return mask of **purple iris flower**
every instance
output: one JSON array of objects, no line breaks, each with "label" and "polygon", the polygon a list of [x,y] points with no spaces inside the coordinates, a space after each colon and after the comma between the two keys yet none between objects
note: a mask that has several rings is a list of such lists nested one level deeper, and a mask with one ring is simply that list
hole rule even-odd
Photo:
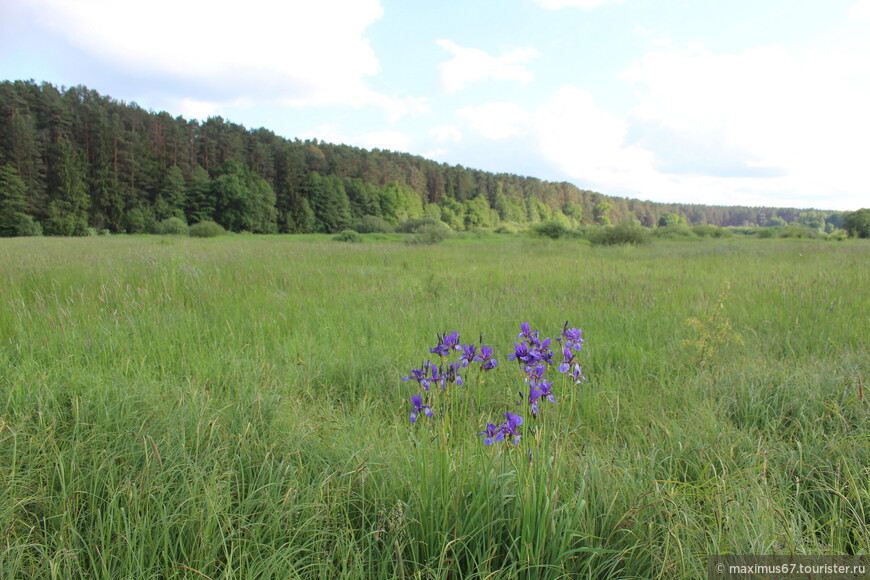
[{"label": "purple iris flower", "polygon": [[429,367],[431,376],[425,381],[424,387],[427,391],[429,388],[429,386],[434,384],[439,385],[443,390],[445,387],[445,376],[439,374],[439,370],[438,366],[430,362]]},{"label": "purple iris flower", "polygon": [[[531,412],[536,415],[539,410],[537,402],[541,396],[542,392],[535,382],[531,382],[529,385],[529,389],[527,397],[527,401],[531,408]],[[522,392],[519,392],[520,396],[524,396]]]},{"label": "purple iris flower", "polygon": [[521,333],[517,335],[517,339],[523,338],[527,340],[530,340],[538,334],[538,331],[530,331],[530,326],[528,322],[521,323]]},{"label": "purple iris flower", "polygon": [[426,368],[422,369],[414,369],[410,370],[410,376],[405,376],[400,380],[405,381],[412,379],[421,382],[425,380]]},{"label": "purple iris flower", "polygon": [[514,445],[519,443],[521,436],[518,430],[524,421],[521,416],[513,414],[509,412],[505,412],[504,414],[507,421],[500,426],[500,430],[503,436],[514,436]]},{"label": "purple iris flower", "polygon": [[411,369],[409,375],[402,378],[401,381],[416,380],[424,390],[429,390],[429,378],[427,378],[427,372],[431,363],[428,361],[424,364],[423,364],[421,369]]},{"label": "purple iris flower", "polygon": [[462,367],[466,367],[472,362],[479,359],[476,353],[476,346],[473,344],[468,345],[464,344],[461,346],[462,353],[460,356],[460,362],[462,363]]},{"label": "purple iris flower", "polygon": [[532,357],[532,354],[527,343],[523,342],[524,343],[515,343],[515,352],[508,355],[508,358],[512,360],[517,360],[523,363],[529,363]]},{"label": "purple iris flower", "polygon": [[492,357],[493,349],[485,344],[481,344],[480,353],[473,360],[482,363],[481,368],[485,371],[491,370],[497,366],[497,361]]},{"label": "purple iris flower", "polygon": [[494,441],[501,441],[504,437],[504,433],[497,427],[492,423],[488,423],[484,431],[478,433],[478,435],[485,435],[484,440],[484,445],[492,445]]},{"label": "purple iris flower", "polygon": [[546,399],[552,403],[556,403],[556,400],[554,396],[551,391],[552,383],[551,381],[541,381],[535,384],[540,394],[540,397]]},{"label": "purple iris flower", "polygon": [[423,413],[428,417],[432,417],[433,413],[429,405],[424,405],[421,396],[419,394],[411,396],[411,400],[414,407],[410,414],[410,422],[415,423],[417,420],[418,413]]},{"label": "purple iris flower", "polygon": [[451,350],[459,350],[459,337],[458,332],[455,331],[449,334],[445,333],[445,335],[437,334],[438,339],[438,343],[434,348],[430,348],[430,353],[437,354],[442,357],[449,356]]},{"label": "purple iris flower", "polygon": [[575,363],[569,374],[575,382],[576,384],[580,384],[582,382],[588,382],[588,379],[582,375],[582,369],[580,365]]},{"label": "purple iris flower", "polygon": [[[424,390],[428,391],[433,383],[436,384],[444,379],[438,375],[438,367],[433,363],[427,360],[421,369],[411,369],[409,375],[402,378],[403,381],[412,380],[416,380]],[[431,376],[427,376],[427,372],[429,372]]]},{"label": "purple iris flower", "polygon": [[463,386],[463,381],[461,375],[459,374],[462,366],[460,362],[450,362],[445,373],[442,377],[442,389],[446,388],[446,383],[454,383],[458,386]]},{"label": "purple iris flower", "polygon": [[512,436],[514,445],[518,444],[521,437],[519,429],[523,422],[523,420],[521,416],[506,412],[505,415],[506,421],[497,427],[492,423],[487,423],[485,430],[477,434],[484,435],[484,445],[491,445],[495,442],[504,440],[508,436]]},{"label": "purple iris flower", "polygon": [[560,364],[558,368],[560,373],[566,373],[574,362],[574,354],[568,346],[564,346],[562,350],[563,350],[563,360]]},{"label": "purple iris flower", "polygon": [[527,380],[542,380],[546,371],[546,365],[536,362],[536,363],[522,367],[524,372]]},{"label": "purple iris flower", "polygon": [[564,340],[564,347],[569,348],[575,351],[579,351],[582,349],[582,345],[584,341],[582,337],[582,329],[578,328],[568,328],[568,323],[566,320],[563,330],[560,334],[562,339]]},{"label": "purple iris flower", "polygon": [[549,348],[551,338],[547,338],[542,341],[537,341],[531,351],[535,362],[543,362],[548,365],[552,363],[553,352]]}]

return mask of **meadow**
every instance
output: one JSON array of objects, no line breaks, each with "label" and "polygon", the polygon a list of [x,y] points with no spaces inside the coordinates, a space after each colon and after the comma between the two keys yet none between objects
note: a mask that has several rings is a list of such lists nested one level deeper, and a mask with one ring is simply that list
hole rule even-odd
[{"label": "meadow", "polygon": [[[320,236],[235,236],[208,239],[120,236],[72,239],[22,238],[0,244],[0,579],[27,578],[688,578],[706,577],[708,554],[870,554],[870,286],[870,245],[861,241],[723,239],[690,242],[662,241],[643,247],[603,247],[517,235],[466,237],[427,247],[368,236],[363,244],[342,244]],[[517,402],[525,385],[517,364],[507,358],[524,322],[555,340],[566,323],[582,329],[585,342],[577,357],[589,382],[554,381],[555,404],[543,401],[539,422],[515,446],[512,439],[487,446],[478,434],[509,411],[533,418]],[[499,365],[489,373],[470,368],[432,416],[408,421],[417,384],[401,380],[429,358],[440,334],[454,331],[466,342],[491,345]]]}]

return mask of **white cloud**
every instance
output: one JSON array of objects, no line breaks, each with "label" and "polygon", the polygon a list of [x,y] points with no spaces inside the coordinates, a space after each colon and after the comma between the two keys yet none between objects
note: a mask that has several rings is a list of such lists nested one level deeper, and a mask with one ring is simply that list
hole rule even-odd
[{"label": "white cloud", "polygon": [[823,50],[794,52],[778,47],[765,47],[750,49],[737,54],[715,54],[699,45],[651,52],[621,76],[637,88],[641,102],[632,112],[632,119],[648,126],[656,126],[682,139],[689,146],[715,144],[740,156],[745,167],[771,170],[770,176],[742,181],[724,181],[745,191],[766,189],[809,200],[856,192],[866,180],[864,166],[870,153],[867,137],[870,131],[870,64],[862,57],[870,48],[865,45],[832,47]]},{"label": "white cloud", "polygon": [[[532,111],[511,103],[489,103],[460,110],[457,115],[472,132],[486,140],[503,141],[514,140],[537,149],[536,155],[540,155],[560,173],[585,183],[606,184],[611,187],[628,187],[637,181],[648,180],[654,173],[652,155],[642,149],[624,144],[627,125],[622,118],[598,108],[589,92],[570,85],[562,88]],[[511,148],[505,142],[498,147]]]},{"label": "white cloud", "polygon": [[489,103],[474,107],[465,107],[457,112],[457,116],[478,133],[487,139],[498,140],[519,136],[528,130],[528,126],[532,121],[531,115],[518,105],[510,103]]},{"label": "white cloud", "polygon": [[443,158],[450,153],[450,150],[442,148],[430,150],[423,154],[423,157],[435,160]]},{"label": "white cloud", "polygon": [[347,135],[339,125],[330,123],[318,125],[303,133],[299,138],[306,139],[314,139],[329,143],[349,145],[367,149],[379,149],[404,152],[412,150],[412,140],[407,134],[397,131],[386,130],[366,133],[356,136]]},{"label": "white cloud", "polygon": [[479,49],[463,47],[449,40],[443,39],[436,41],[438,45],[449,51],[454,57],[439,66],[443,88],[449,93],[454,93],[459,91],[469,84],[485,80],[504,80],[528,83],[534,79],[534,75],[525,65],[540,54],[534,48],[522,48],[504,52],[501,56],[495,57]]},{"label": "white cloud", "polygon": [[396,131],[380,131],[363,134],[357,141],[362,148],[373,149],[378,148],[378,149],[402,152],[406,152],[411,150],[412,142],[409,136],[403,133]]},{"label": "white cloud", "polygon": [[206,101],[187,98],[180,99],[170,99],[170,107],[174,114],[183,116],[189,119],[197,119],[203,121],[213,116],[217,115],[221,107],[221,103],[210,101]]},{"label": "white cloud", "polygon": [[[566,85],[532,111],[507,103],[490,103],[461,111],[458,115],[465,128],[487,142],[498,141],[497,148],[508,150],[520,142],[529,155],[542,157],[558,173],[580,185],[609,194],[675,202],[733,205],[776,205],[849,210],[867,204],[857,198],[864,185],[862,160],[870,156],[870,149],[857,128],[839,123],[849,117],[870,132],[865,113],[850,106],[831,128],[826,125],[835,119],[830,116],[815,121],[804,118],[816,113],[803,109],[813,103],[793,95],[793,103],[778,101],[784,94],[765,95],[766,84],[755,91],[726,86],[735,79],[724,78],[699,93],[693,85],[713,82],[699,71],[704,66],[690,67],[679,83],[662,68],[653,67],[645,72],[654,77],[662,76],[661,83],[629,118],[603,110],[588,91]],[[641,120],[658,123],[657,127],[680,134],[685,141],[656,142],[650,133],[634,134],[635,126]],[[734,173],[711,171],[709,166],[680,171],[679,163],[693,161],[686,151],[693,152],[703,163],[718,169],[717,164]],[[725,106],[743,92],[746,104],[755,99],[763,110],[741,108],[742,115]],[[725,64],[708,75],[724,74],[730,65],[737,70],[747,62]],[[667,146],[676,142],[684,151],[669,151]],[[735,159],[715,159],[716,154],[733,154]],[[828,135],[818,136],[817,127],[827,127]],[[665,167],[662,160],[675,155],[670,167]],[[772,108],[777,104],[787,112],[778,115]],[[791,117],[795,111],[803,111],[803,117]],[[787,82],[782,91],[795,90]],[[747,59],[761,59],[756,52]],[[776,50],[769,58],[781,58]],[[763,167],[774,167],[778,171],[765,171]],[[712,102],[715,92],[723,93]],[[752,76],[760,83],[759,73]]]},{"label": "white cloud", "polygon": [[860,21],[870,22],[870,0],[860,0],[851,7],[849,13],[849,18]]},{"label": "white cloud", "polygon": [[623,189],[634,186],[635,182],[649,180],[654,173],[652,155],[646,150],[625,144],[627,129],[625,120],[616,115],[600,109],[587,91],[571,86],[565,86],[535,111],[535,126],[541,152],[564,172],[572,177]]},{"label": "white cloud", "polygon": [[534,0],[539,4],[548,9],[553,10],[569,7],[578,7],[584,9],[590,9],[609,4],[614,4],[623,2],[625,0]]},{"label": "white cloud", "polygon": [[299,137],[303,140],[311,140],[316,139],[324,142],[338,144],[350,144],[353,140],[344,134],[338,124],[320,124],[307,131],[303,132]]},{"label": "white cloud", "polygon": [[316,2],[249,0],[241,4],[227,0],[152,0],[134,8],[131,2],[114,0],[33,0],[28,4],[29,18],[67,40],[72,45],[108,65],[135,76],[156,78],[220,97],[227,102],[243,97],[254,101],[296,105],[331,104],[380,107],[394,117],[419,109],[419,101],[390,99],[368,89],[364,79],[379,72],[379,63],[364,31],[384,14],[379,0],[320,0]]},{"label": "white cloud", "polygon": [[430,129],[429,134],[433,138],[439,143],[458,143],[462,141],[463,135],[460,129],[455,125],[441,125]]}]

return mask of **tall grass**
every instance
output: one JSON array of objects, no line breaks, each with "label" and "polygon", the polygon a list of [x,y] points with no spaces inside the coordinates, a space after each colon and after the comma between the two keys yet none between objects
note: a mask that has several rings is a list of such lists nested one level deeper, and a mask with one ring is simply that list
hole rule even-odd
[{"label": "tall grass", "polygon": [[[0,249],[0,481],[0,577],[319,578],[696,578],[704,575],[707,553],[870,553],[870,412],[857,387],[868,378],[870,251],[866,244],[791,240],[720,240],[691,243],[660,242],[644,247],[599,247],[515,236],[452,240],[438,246],[377,242],[340,244],[321,238],[239,237],[205,239],[106,238],[7,240]],[[587,343],[580,355],[589,384],[558,387],[558,405],[546,407],[546,433],[528,462],[529,438],[516,449],[484,447],[476,433],[514,404],[523,381],[506,358],[522,320],[554,336],[566,320],[583,328]],[[437,332],[454,331],[495,346],[500,369],[467,382],[468,404],[448,421],[408,423],[412,386],[399,379],[425,359]],[[714,313],[726,282],[731,288],[721,312],[743,340],[722,342],[708,361],[699,362],[690,344],[699,330],[685,321]]]}]

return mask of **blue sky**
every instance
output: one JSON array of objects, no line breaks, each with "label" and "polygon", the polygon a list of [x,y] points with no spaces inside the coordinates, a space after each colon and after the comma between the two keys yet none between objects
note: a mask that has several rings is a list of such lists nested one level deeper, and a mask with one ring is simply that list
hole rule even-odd
[{"label": "blue sky", "polygon": [[568,182],[607,194],[670,202],[808,207],[849,210],[870,206],[870,0],[505,0],[500,2],[471,0],[320,0],[316,2],[251,0],[0,0],[0,79],[31,79],[67,86],[82,84],[107,95],[151,109],[203,120],[215,114],[251,128],[263,126],[281,135],[410,152],[451,164]]}]

